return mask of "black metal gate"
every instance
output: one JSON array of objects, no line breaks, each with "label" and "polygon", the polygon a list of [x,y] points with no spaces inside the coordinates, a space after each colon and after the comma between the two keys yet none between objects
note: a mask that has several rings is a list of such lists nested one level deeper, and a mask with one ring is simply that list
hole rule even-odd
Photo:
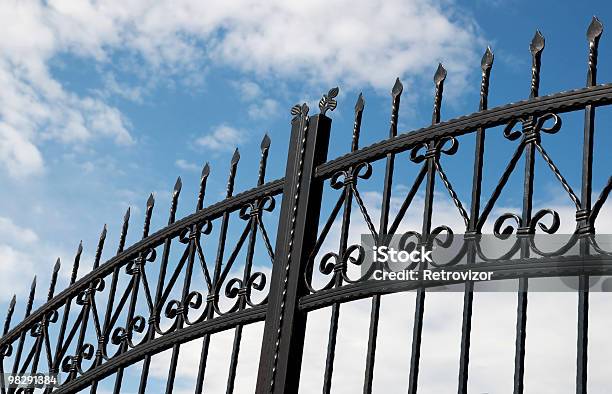
[{"label": "black metal gate", "polygon": [[[540,62],[545,40],[538,31],[530,46],[532,63],[529,99],[490,109],[487,102],[493,55],[488,48],[481,61],[482,77],[478,112],[441,123],[441,104],[446,71],[440,64],[434,78],[435,92],[431,126],[398,135],[397,124],[402,85],[398,78],[393,88],[389,138],[360,149],[359,140],[365,102],[360,94],[355,106],[351,153],[329,161],[327,157],[332,122],[326,112],[335,110],[338,88],[332,89],[319,102],[320,113],[310,117],[307,104],[292,107],[292,125],[285,177],[268,182],[265,178],[270,139],[263,139],[256,187],[234,195],[234,182],[240,157],[237,150],[232,158],[225,200],[205,207],[204,202],[209,166],[203,168],[195,213],[176,221],[175,215],[182,184],[180,178],[175,185],[167,227],[150,234],[149,230],[155,202],[152,194],[147,202],[142,239],[125,249],[130,212],[126,213],[116,256],[100,264],[107,228],[102,231],[96,252],[93,270],[77,280],[82,248],[76,251],[69,288],[54,294],[60,263],[55,264],[46,303],[33,311],[36,280],[32,285],[23,321],[11,328],[15,299],[11,302],[0,343],[1,373],[54,372],[62,375],[62,385],[46,392],[71,393],[86,389],[96,394],[100,380],[114,375],[114,393],[121,393],[125,367],[143,361],[138,393],[146,393],[152,356],[171,348],[171,359],[165,392],[172,393],[181,344],[203,337],[195,393],[202,393],[212,333],[233,329],[234,335],[226,392],[233,393],[243,328],[254,322],[265,321],[256,387],[256,393],[296,393],[298,388],[308,312],[330,306],[331,314],[322,392],[331,391],[340,306],[355,299],[371,299],[371,312],[363,392],[372,392],[381,294],[412,290],[416,293],[408,392],[417,394],[421,344],[427,285],[398,281],[371,280],[371,270],[359,277],[351,277],[349,266],[361,265],[365,251],[360,244],[348,244],[352,213],[362,215],[369,232],[379,244],[397,232],[418,191],[424,189],[423,227],[405,234],[427,248],[459,232],[465,234],[465,245],[455,260],[465,258],[468,263],[456,269],[496,270],[519,280],[515,352],[514,393],[523,393],[528,284],[528,277],[579,275],[576,393],[586,393],[589,289],[589,275],[609,272],[611,252],[603,250],[594,237],[597,217],[612,189],[612,176],[593,203],[592,198],[595,109],[612,103],[612,84],[596,84],[598,42],[603,28],[595,17],[587,32],[589,48],[586,88],[539,97]],[[536,230],[553,235],[559,228],[559,216],[552,208],[533,212],[534,162],[540,156],[564,189],[576,212],[575,231],[566,245],[554,253],[540,251],[531,240]],[[544,148],[543,133],[552,135],[560,131],[562,114],[584,111],[581,189],[576,193]],[[478,246],[480,235],[509,179],[520,161],[524,160],[522,212],[503,214],[494,221],[494,235],[502,240],[517,235],[507,254],[494,258],[488,257]],[[461,201],[442,165],[444,156],[458,152],[460,135],[475,135],[475,145],[470,206]],[[494,189],[482,191],[485,137],[500,126],[514,152]],[[464,284],[458,392],[467,393],[474,283],[468,279]],[[417,171],[410,188],[401,196],[402,204],[393,217],[389,214],[396,155],[406,151]],[[357,185],[373,176],[372,162],[385,163],[380,216],[374,220]],[[465,228],[433,227],[435,180],[449,196]],[[272,262],[271,276],[254,268],[257,242]],[[328,217],[321,217],[321,201],[327,184],[338,195]],[[281,201],[275,241],[267,232],[265,220]],[[321,250],[330,230],[338,223],[340,235],[337,250]],[[236,242],[227,243],[230,223],[242,223]],[[326,278],[318,288],[312,279],[314,274]],[[566,253],[576,245],[580,253],[568,257]],[[17,391],[13,389],[2,389],[3,394]],[[212,252],[205,247],[209,244],[216,246]]]}]

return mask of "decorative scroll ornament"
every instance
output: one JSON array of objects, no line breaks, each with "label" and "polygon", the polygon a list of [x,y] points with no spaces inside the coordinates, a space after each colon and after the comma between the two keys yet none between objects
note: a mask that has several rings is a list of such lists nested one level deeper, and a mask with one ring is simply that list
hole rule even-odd
[{"label": "decorative scroll ornament", "polygon": [[337,105],[337,101],[335,99],[339,92],[339,88],[336,87],[329,90],[327,94],[324,94],[319,103],[319,107],[321,115],[325,115],[328,110],[334,111]]}]

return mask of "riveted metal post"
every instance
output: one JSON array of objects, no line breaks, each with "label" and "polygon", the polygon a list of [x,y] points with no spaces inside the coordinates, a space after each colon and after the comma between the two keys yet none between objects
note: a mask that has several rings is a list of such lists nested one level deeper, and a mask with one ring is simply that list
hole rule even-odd
[{"label": "riveted metal post", "polygon": [[310,252],[316,241],[322,199],[323,181],[314,178],[314,169],[326,161],[332,120],[325,115],[323,108],[321,114],[308,117],[308,108],[305,104],[293,108],[292,130],[291,134],[275,253],[257,382],[256,393],[295,393],[298,388],[306,323],[306,313],[299,310],[298,303],[301,296],[306,294],[305,279],[306,263]]}]

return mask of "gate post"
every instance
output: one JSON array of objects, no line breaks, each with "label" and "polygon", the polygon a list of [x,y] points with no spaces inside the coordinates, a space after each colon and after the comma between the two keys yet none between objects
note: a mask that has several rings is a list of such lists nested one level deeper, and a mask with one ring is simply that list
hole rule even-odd
[{"label": "gate post", "polygon": [[[320,103],[321,114],[309,117],[307,104],[293,106],[291,113],[294,115],[292,126],[277,236],[259,366],[256,390],[256,394],[280,393],[296,393],[298,388],[306,323],[306,313],[299,311],[298,304],[299,298],[306,293],[304,276],[307,259],[316,241],[323,188],[323,181],[313,178],[315,168],[326,161],[332,120],[325,115],[326,109],[332,109]],[[335,107],[334,95],[332,91],[322,99],[333,101]]]}]

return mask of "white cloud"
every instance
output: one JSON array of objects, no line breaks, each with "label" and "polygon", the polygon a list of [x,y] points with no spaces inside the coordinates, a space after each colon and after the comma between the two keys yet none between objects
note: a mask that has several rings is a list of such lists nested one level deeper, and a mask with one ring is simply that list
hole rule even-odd
[{"label": "white cloud", "polygon": [[238,82],[234,82],[233,84],[240,94],[242,99],[249,101],[256,99],[260,97],[262,93],[260,86],[256,83],[252,81],[242,81]]},{"label": "white cloud", "polygon": [[[40,173],[45,167],[39,144],[40,137],[72,144],[85,143],[99,136],[109,138],[120,144],[132,143],[129,123],[119,110],[98,97],[75,94],[50,73],[49,62],[68,53],[102,64],[116,63],[112,56],[128,55],[138,67],[133,73],[171,76],[191,82],[200,79],[207,62],[262,76],[305,79],[315,84],[339,84],[345,88],[368,85],[387,90],[396,76],[430,80],[437,61],[443,60],[450,73],[447,91],[452,92],[465,85],[468,70],[476,67],[482,41],[476,24],[466,18],[455,18],[452,1],[441,4],[435,0],[353,2],[348,0],[331,2],[320,0],[298,4],[279,0],[263,3],[252,0],[211,4],[183,1],[75,2],[55,0],[45,2],[31,1],[5,1],[0,4],[0,23],[3,27],[0,46],[0,160],[12,176]],[[137,101],[142,97],[139,88],[107,82],[107,91]],[[258,95],[258,87],[247,83],[242,87],[247,96]],[[273,110],[274,104],[268,101],[260,110],[252,109],[255,116]]]},{"label": "white cloud", "polygon": [[210,133],[195,140],[196,145],[215,151],[233,151],[237,145],[243,142],[246,138],[245,132],[225,124],[222,124],[215,127]]},{"label": "white cloud", "polygon": [[176,160],[175,165],[179,168],[183,170],[193,171],[197,171],[201,170],[201,167],[193,163],[187,161],[183,159],[180,159]]},{"label": "white cloud", "polygon": [[279,109],[279,104],[277,100],[271,99],[264,99],[258,104],[253,104],[249,106],[248,113],[251,118],[256,119],[261,119],[266,118],[272,116],[277,113]]}]

